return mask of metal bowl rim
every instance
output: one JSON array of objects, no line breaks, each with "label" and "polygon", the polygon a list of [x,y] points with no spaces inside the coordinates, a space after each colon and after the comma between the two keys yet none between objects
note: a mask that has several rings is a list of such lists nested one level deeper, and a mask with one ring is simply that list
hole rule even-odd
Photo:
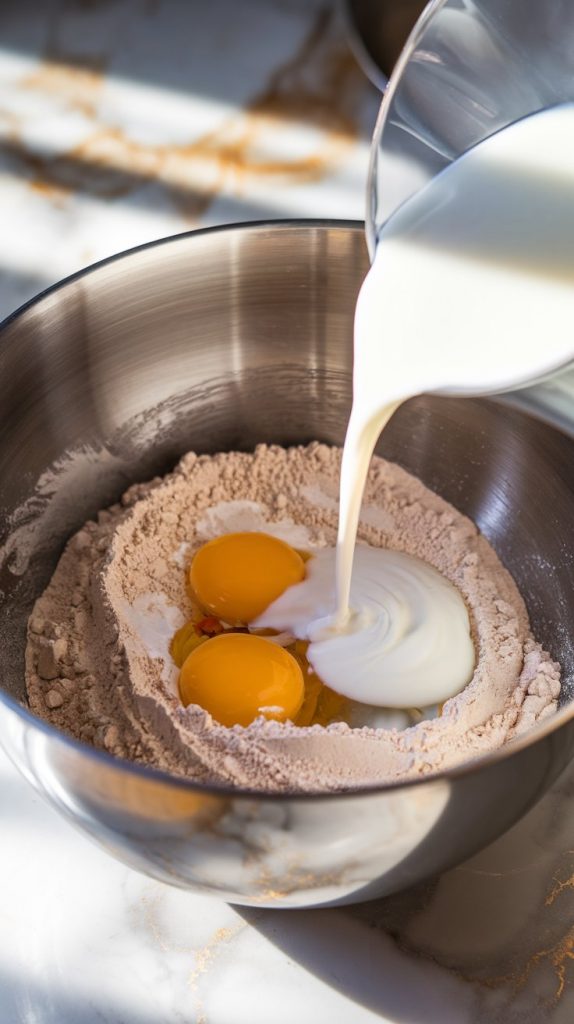
[{"label": "metal bowl rim", "polygon": [[[451,768],[419,778],[374,784],[336,792],[267,792],[263,790],[213,784],[202,784],[158,769],[117,758],[67,735],[31,712],[23,705],[0,688],[0,702],[13,712],[29,726],[86,757],[115,770],[126,772],[149,782],[175,786],[180,789],[227,798],[242,798],[281,802],[331,800],[369,796],[406,790],[436,783],[454,781],[512,757],[550,735],[574,718],[574,701],[519,737],[490,752],[473,758]],[[51,294],[103,267],[139,252],[198,236],[240,231],[244,232],[293,228],[301,230],[316,228],[327,230],[337,228],[364,232],[364,222],[341,219],[292,219],[284,218],[225,224],[178,233],[127,249],[89,265],[49,286],[19,307],[0,322],[0,347],[4,331],[25,313]],[[553,424],[553,429],[565,433],[559,427]]]}]

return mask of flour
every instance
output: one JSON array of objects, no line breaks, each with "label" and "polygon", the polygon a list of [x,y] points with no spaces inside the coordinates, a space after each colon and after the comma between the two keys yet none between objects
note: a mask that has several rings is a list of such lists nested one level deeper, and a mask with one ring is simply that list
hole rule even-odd
[{"label": "flour", "polygon": [[560,688],[559,668],[531,637],[525,606],[511,578],[474,524],[400,468],[375,457],[370,468],[358,540],[408,552],[431,563],[458,587],[468,606],[478,658],[473,678],[463,692],[446,703],[441,716],[401,731],[335,725],[306,728],[260,720],[247,727],[223,728],[199,707],[182,707],[175,687],[176,674],[167,649],[170,633],[192,612],[183,573],[201,542],[224,529],[262,529],[303,547],[318,548],[335,543],[338,512],[335,496],[340,469],[340,450],[317,443],[304,448],[258,447],[254,454],[187,455],[170,476],[130,488],[119,504],[103,511],[71,539],[43,596],[37,601],[29,625],[26,657],[28,694],[32,709],[54,725],[111,753],[201,781],[237,785],[263,791],[328,791],[422,776],[451,766],[499,746],[554,711]]}]

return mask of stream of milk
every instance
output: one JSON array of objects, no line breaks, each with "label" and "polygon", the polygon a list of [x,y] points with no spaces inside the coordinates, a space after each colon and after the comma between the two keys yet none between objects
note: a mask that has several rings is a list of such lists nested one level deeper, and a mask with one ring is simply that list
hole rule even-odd
[{"label": "stream of milk", "polygon": [[[361,503],[371,457],[381,431],[402,402],[421,393],[473,395],[499,392],[528,383],[574,359],[574,105],[568,104],[531,116],[484,141],[451,165],[394,214],[379,237],[374,261],[361,289],[355,315],[353,402],[342,458],[337,549],[310,560],[306,581],[288,590],[263,616],[260,624],[289,630],[311,641],[307,656],[324,682],[339,692],[369,704],[399,707],[421,706],[443,701],[463,688],[473,674],[474,654],[468,617],[462,596],[415,558],[396,571],[388,552],[355,548]],[[336,604],[333,600],[332,579],[336,568]]]},{"label": "stream of milk", "polygon": [[537,113],[497,133],[462,156],[401,207],[384,228],[378,240],[375,259],[359,294],[355,319],[353,405],[345,441],[340,488],[340,514],[337,549],[337,628],[345,630],[354,610],[348,604],[360,507],[370,460],[381,431],[401,402],[420,393],[485,394],[516,388],[574,359],[574,105],[568,104]]}]

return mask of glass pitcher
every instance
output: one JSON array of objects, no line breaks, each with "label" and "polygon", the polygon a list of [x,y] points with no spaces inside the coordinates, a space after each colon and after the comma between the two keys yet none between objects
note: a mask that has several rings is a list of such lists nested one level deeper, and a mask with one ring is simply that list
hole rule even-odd
[{"label": "glass pitcher", "polygon": [[[457,157],[498,130],[531,113],[574,98],[574,2],[570,0],[431,0],[413,29],[387,85],[375,129],[368,183],[367,238],[372,258],[378,232],[396,208]],[[385,181],[393,180],[393,189],[385,190]]]},{"label": "glass pitcher", "polygon": [[[372,260],[378,235],[391,215],[434,176],[476,144],[519,119],[552,106],[574,100],[574,0],[431,0],[414,26],[387,85],[374,132],[368,181],[366,227],[368,248]],[[574,435],[574,370],[571,365],[549,380],[516,394],[516,402],[556,422]]]}]

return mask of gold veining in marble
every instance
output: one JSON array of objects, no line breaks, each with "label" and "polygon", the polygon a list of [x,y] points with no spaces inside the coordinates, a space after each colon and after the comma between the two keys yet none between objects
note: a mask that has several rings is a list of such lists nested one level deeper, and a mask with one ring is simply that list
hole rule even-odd
[{"label": "gold veining in marble", "polygon": [[[423,912],[432,917],[434,901],[437,905],[437,920],[447,937],[450,917],[447,897],[441,898],[437,884],[418,889],[417,898],[405,901],[401,896],[394,897],[395,911],[384,917],[378,926],[393,936],[398,948],[405,953],[433,963],[480,991],[496,993],[499,1011],[486,1019],[502,1024],[506,1012],[498,1001],[501,997],[508,1009],[522,992],[522,999],[536,993],[540,1023],[546,1021],[572,988],[574,981],[574,931],[569,893],[574,889],[573,850],[566,850],[561,859],[566,857],[565,869],[554,875],[548,892],[541,891],[534,904],[541,909],[533,918],[531,913],[525,920],[535,920],[534,930],[517,925],[513,940],[506,943],[503,953],[498,947],[495,918],[492,925],[492,949],[490,953],[483,950],[472,960],[467,947],[462,948],[460,957],[446,949],[434,948],[428,928],[424,945],[408,935],[411,930],[416,934],[417,913]],[[519,915],[520,895],[536,884],[535,868],[540,878],[550,874],[548,855],[531,860],[527,864],[503,870],[489,870],[463,865],[453,870],[455,874],[466,874],[492,881],[495,891],[505,898],[499,887],[522,875],[524,879],[516,890],[516,914]],[[497,901],[492,887],[486,904],[495,910]],[[453,905],[454,921],[460,917],[459,908]],[[469,936],[472,932],[472,917],[468,917]],[[553,982],[553,990],[544,992],[547,987]],[[407,913],[403,915],[400,909],[403,905]]]},{"label": "gold veining in marble", "polygon": [[[553,888],[546,898],[545,902],[545,906],[551,906],[560,895],[567,890],[574,889],[574,872],[565,879],[554,879],[555,883]],[[569,851],[570,853],[574,853],[574,851]]]},{"label": "gold veining in marble", "polygon": [[329,886],[341,886],[345,884],[344,877],[347,869],[336,871],[318,873],[306,870],[302,867],[299,859],[292,859],[286,866],[280,880],[281,888],[276,888],[279,879],[266,867],[261,868],[254,884],[259,891],[250,899],[254,905],[279,903],[285,900],[292,893]]},{"label": "gold veining in marble", "polygon": [[534,953],[520,970],[501,979],[496,979],[497,983],[511,983],[515,990],[519,990],[523,988],[536,968],[547,963],[552,968],[556,979],[556,989],[549,1002],[549,1006],[555,1006],[560,1000],[569,981],[567,974],[569,961],[574,960],[574,926],[572,926],[565,935],[555,943]]},{"label": "gold veining in marble", "polygon": [[159,913],[162,897],[161,890],[149,888],[149,892],[144,894],[141,899],[144,923],[155,944],[164,955],[181,954],[190,956],[193,966],[188,976],[187,984],[192,996],[194,1018],[195,1024],[205,1024],[203,1001],[200,994],[200,984],[209,971],[223,947],[227,945],[248,927],[247,922],[239,921],[235,926],[218,928],[203,946],[198,947],[190,943],[183,944],[172,941],[160,924]]},{"label": "gold veining in marble", "polygon": [[[327,8],[319,10],[310,30],[295,54],[272,73],[266,86],[241,110],[235,112],[214,130],[184,144],[155,144],[132,139],[127,130],[107,121],[98,110],[105,79],[103,65],[86,66],[63,63],[61,51],[54,51],[54,57],[20,80],[20,89],[54,96],[66,110],[82,114],[88,121],[87,135],[78,144],[60,153],[33,152],[21,137],[21,128],[12,130],[5,149],[9,159],[27,173],[31,186],[60,205],[63,196],[78,192],[108,199],[126,197],[147,183],[158,183],[173,205],[187,219],[196,220],[220,191],[239,196],[244,188],[262,178],[291,185],[317,181],[336,168],[358,137],[358,111],[367,85],[344,39],[333,30],[333,11]],[[309,152],[289,158],[273,158],[273,142],[293,122],[317,129],[319,136]]]},{"label": "gold veining in marble", "polygon": [[67,107],[80,112],[90,119],[96,119],[98,114],[97,105],[104,83],[104,68],[86,67],[65,63],[60,60],[42,62],[37,70],[21,79],[19,84],[21,89],[34,91],[64,100]]},{"label": "gold veining in marble", "polygon": [[235,928],[222,927],[216,930],[214,934],[203,947],[194,951],[195,966],[190,975],[188,983],[193,998],[196,1024],[207,1024],[203,1001],[199,992],[200,980],[206,976],[223,946],[226,945],[247,927],[247,922],[241,922]]},{"label": "gold veining in marble", "polygon": [[[523,990],[536,970],[545,966],[550,967],[554,975],[556,986],[554,992],[545,1002],[545,1009],[550,1010],[557,1006],[571,982],[568,973],[570,962],[574,960],[574,926],[570,926],[560,937],[530,954],[524,962],[520,963],[520,957],[515,957],[516,965],[506,974],[485,978],[454,970],[463,981],[473,982],[490,989],[498,989],[507,985],[516,993]],[[558,885],[545,900],[544,907],[550,907],[561,891]]]}]

